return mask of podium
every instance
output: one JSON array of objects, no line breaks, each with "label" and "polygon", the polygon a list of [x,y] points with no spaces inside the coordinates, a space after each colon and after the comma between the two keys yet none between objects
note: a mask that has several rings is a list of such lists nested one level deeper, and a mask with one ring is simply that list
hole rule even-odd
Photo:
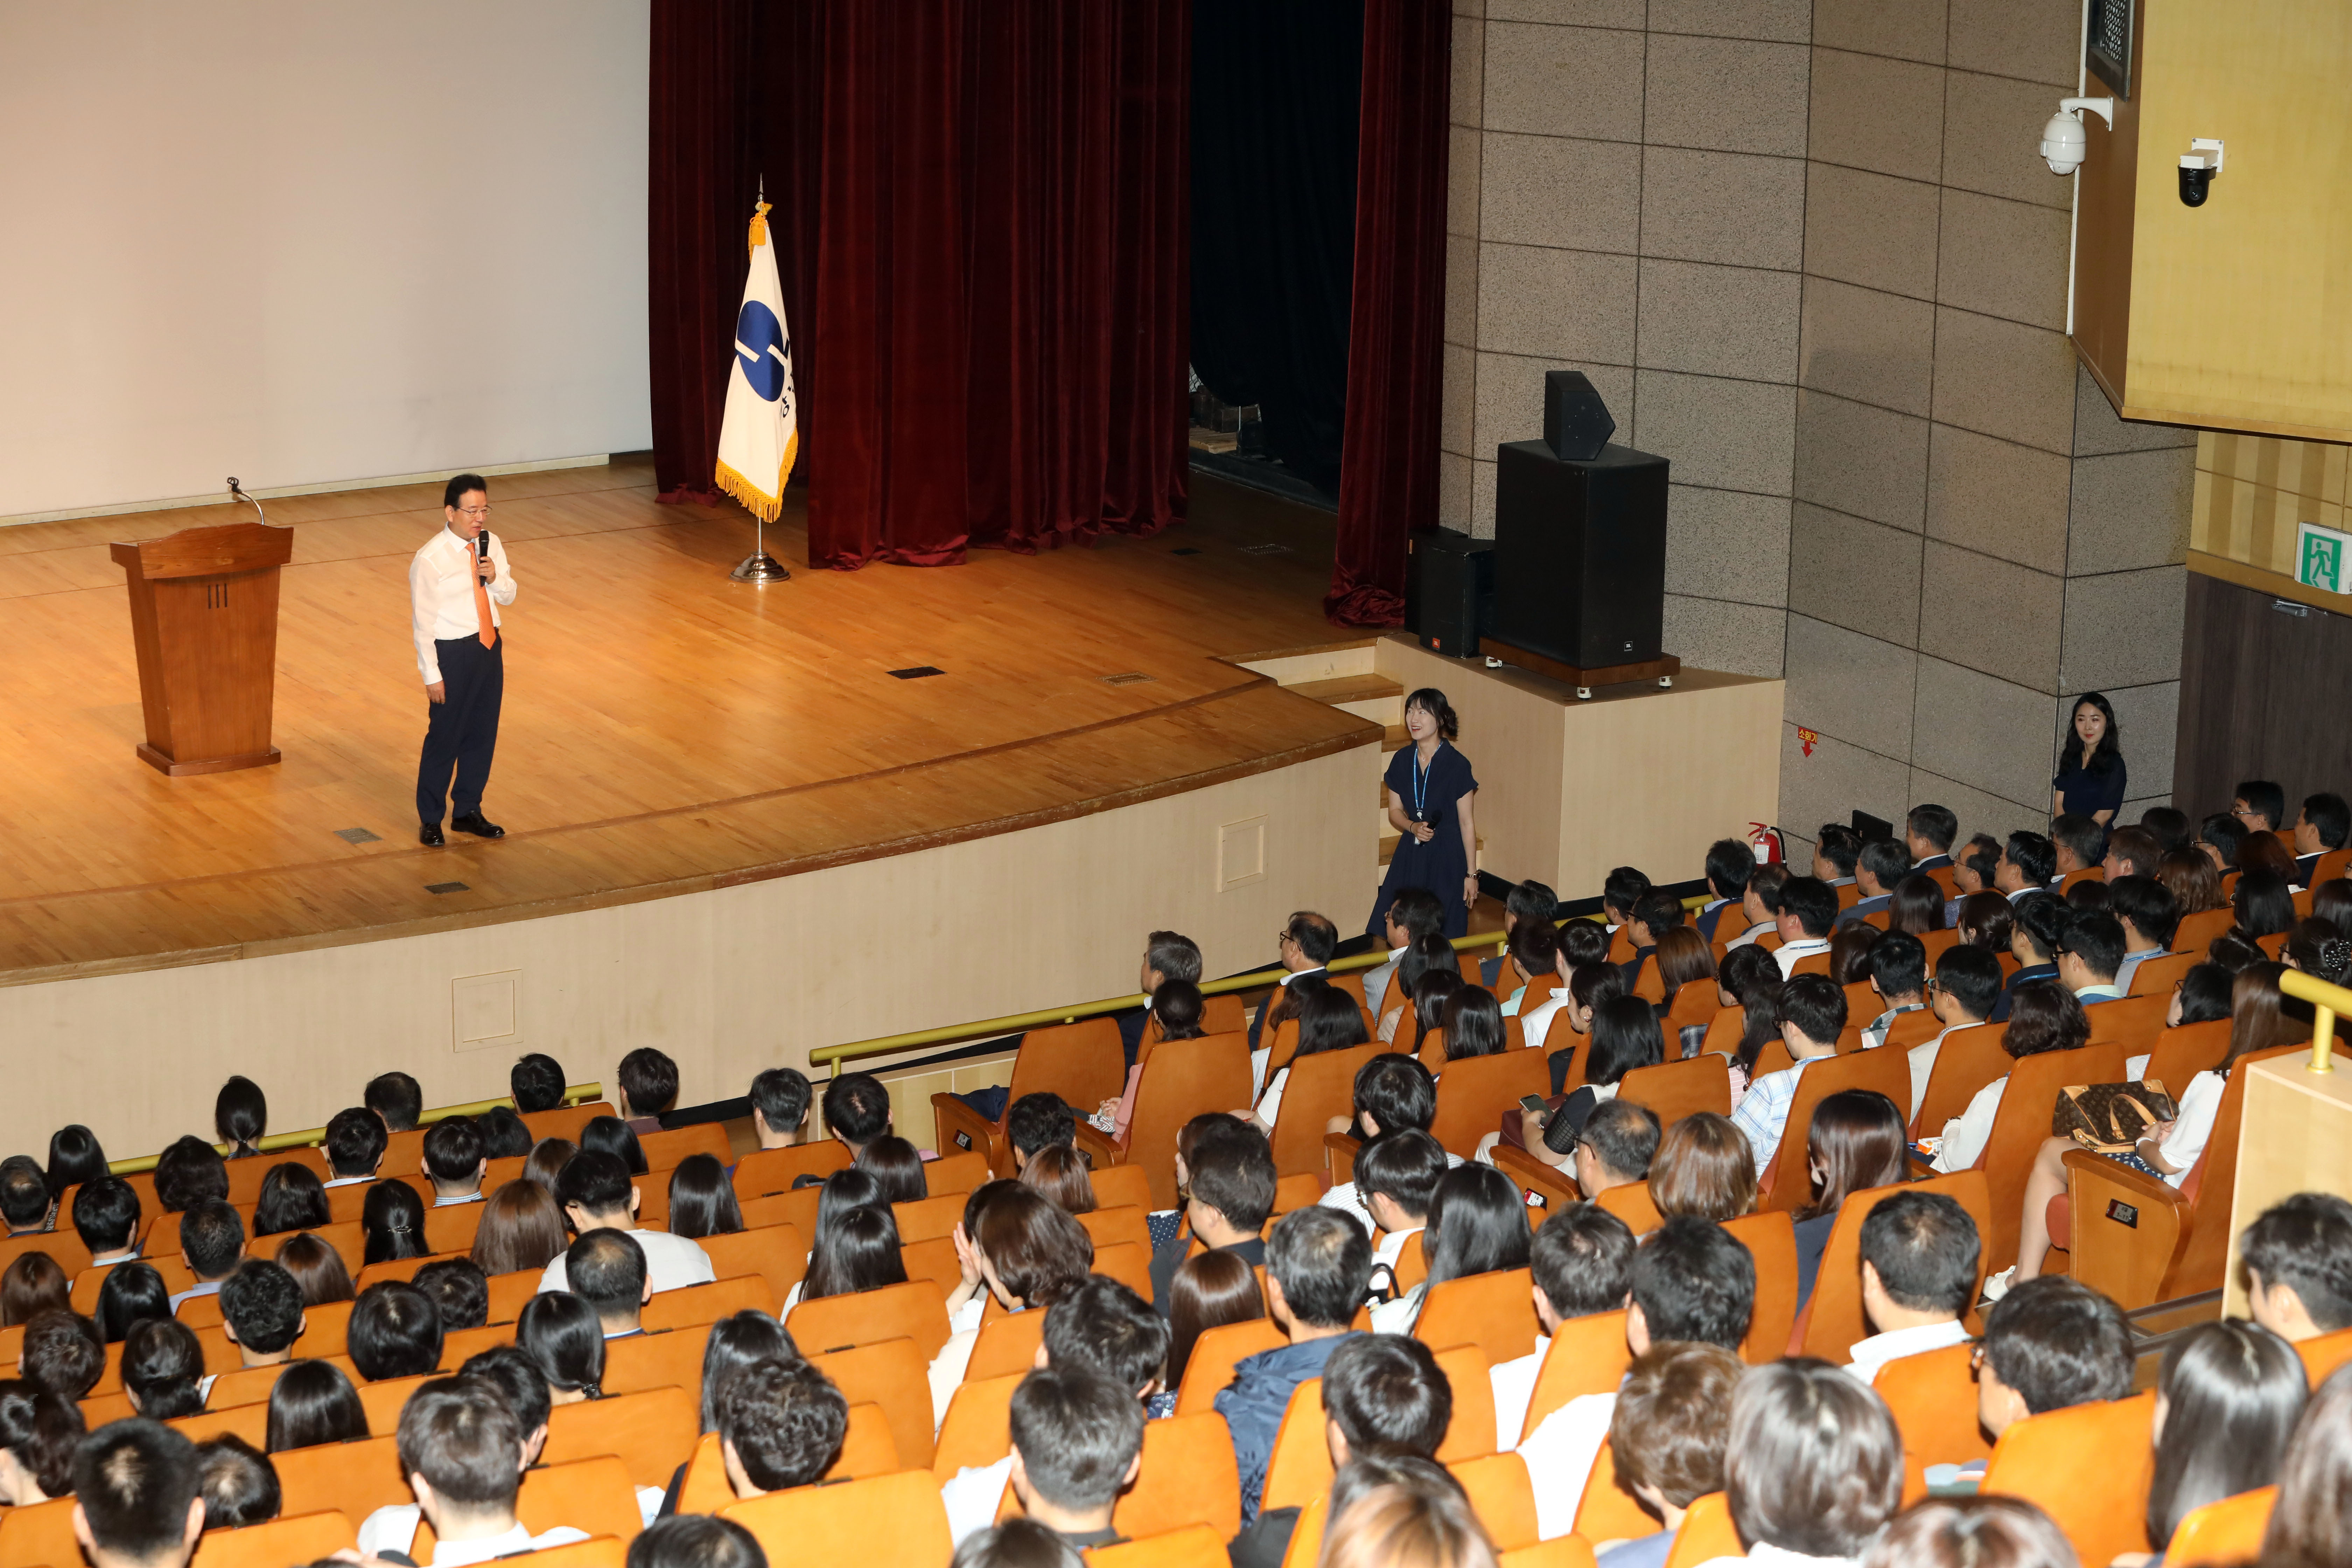
[{"label": "podium", "polygon": [[110,544],[111,558],[126,571],[147,738],[136,750],[141,759],[171,777],[223,772],[278,763],[281,753],[270,744],[279,570],[291,557],[291,530],[248,522],[186,530],[158,540]]}]

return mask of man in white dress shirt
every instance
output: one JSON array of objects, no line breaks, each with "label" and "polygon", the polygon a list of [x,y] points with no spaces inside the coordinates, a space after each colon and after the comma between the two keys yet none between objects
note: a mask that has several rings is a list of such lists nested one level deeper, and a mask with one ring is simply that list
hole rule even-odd
[{"label": "man in white dress shirt", "polygon": [[504,1390],[486,1377],[458,1377],[429,1381],[410,1395],[399,1416],[396,1447],[400,1467],[417,1500],[414,1509],[392,1506],[371,1515],[359,1532],[359,1550],[365,1558],[409,1549],[418,1515],[434,1526],[436,1544],[426,1568],[457,1568],[589,1539],[583,1530],[560,1525],[535,1535],[516,1518],[515,1504],[528,1455],[520,1420]]},{"label": "man in white dress shirt", "polygon": [[429,705],[416,790],[422,844],[444,844],[441,823],[445,809],[455,808],[451,826],[484,838],[502,837],[503,830],[482,816],[481,801],[494,755],[503,689],[503,645],[497,606],[512,605],[517,590],[501,542],[486,529],[489,508],[484,479],[466,473],[451,479],[445,489],[445,529],[415,552],[409,567],[413,637]]},{"label": "man in white dress shirt", "polygon": [[72,1531],[97,1568],[182,1568],[193,1554],[204,1529],[205,1514],[200,1490],[200,1460],[193,1442],[186,1436],[155,1422],[125,1419],[103,1426],[79,1444],[73,1461]]},{"label": "man in white dress shirt", "polygon": [[1906,1191],[1878,1203],[1864,1221],[1860,1240],[1863,1307],[1873,1334],[1851,1346],[1848,1370],[1867,1387],[1888,1362],[1965,1342],[1970,1335],[1961,1319],[1976,1294],[1981,1243],[1975,1223],[1959,1204],[1946,1194]]},{"label": "man in white dress shirt", "polygon": [[1390,949],[1385,962],[1364,973],[1363,981],[1367,1009],[1377,1021],[1391,1004],[1387,993],[1404,954],[1418,937],[1443,934],[1444,909],[1436,895],[1422,888],[1400,889],[1384,913],[1384,938]]},{"label": "man in white dress shirt", "polygon": [[[716,1273],[709,1255],[692,1240],[667,1232],[639,1229],[635,1220],[640,1195],[626,1168],[617,1156],[596,1151],[583,1151],[567,1163],[557,1181],[556,1196],[572,1228],[581,1237],[600,1228],[626,1232],[636,1241],[646,1259],[649,1286],[654,1293],[713,1281]],[[560,1255],[546,1266],[539,1288],[540,1293],[569,1289],[566,1258]]]}]

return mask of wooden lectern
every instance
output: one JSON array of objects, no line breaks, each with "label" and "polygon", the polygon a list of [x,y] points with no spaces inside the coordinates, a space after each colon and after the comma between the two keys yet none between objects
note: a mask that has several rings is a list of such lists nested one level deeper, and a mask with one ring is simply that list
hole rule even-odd
[{"label": "wooden lectern", "polygon": [[270,744],[279,570],[291,557],[291,530],[246,522],[190,530],[142,543],[114,542],[110,556],[127,572],[132,625],[148,740],[137,748],[138,756],[169,776],[208,773],[276,763],[281,753]]}]

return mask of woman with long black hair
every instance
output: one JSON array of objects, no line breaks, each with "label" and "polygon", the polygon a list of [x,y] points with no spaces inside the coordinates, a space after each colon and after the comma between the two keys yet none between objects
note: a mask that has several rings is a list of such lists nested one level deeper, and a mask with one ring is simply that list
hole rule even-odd
[{"label": "woman with long black hair", "polygon": [[1377,939],[1383,933],[1386,910],[1400,889],[1419,887],[1435,895],[1444,906],[1444,935],[1452,939],[1467,935],[1469,907],[1477,896],[1473,806],[1478,785],[1467,759],[1451,744],[1458,733],[1458,719],[1441,690],[1419,689],[1406,698],[1403,721],[1412,743],[1394,753],[1385,775],[1387,823],[1401,835],[1365,931]]},{"label": "woman with long black hair", "polygon": [[2127,772],[2119,746],[2119,731],[2110,702],[2101,692],[2084,692],[2074,703],[2067,736],[2062,738],[2058,771],[2053,781],[2053,816],[2076,814],[2092,817],[2104,826],[2111,826],[2125,798]]}]

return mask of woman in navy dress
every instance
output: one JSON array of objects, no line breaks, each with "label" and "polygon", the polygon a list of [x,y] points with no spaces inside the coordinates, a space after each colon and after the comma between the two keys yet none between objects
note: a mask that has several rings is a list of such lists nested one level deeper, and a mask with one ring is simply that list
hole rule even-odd
[{"label": "woman in navy dress", "polygon": [[2053,815],[2075,814],[2088,816],[2111,828],[2126,796],[2126,768],[2119,749],[2119,731],[2107,698],[2096,691],[2084,693],[2074,705],[2068,734],[2062,742],[2059,771],[2053,778]]},{"label": "woman in navy dress", "polygon": [[1433,893],[1444,904],[1444,936],[1466,936],[1470,904],[1475,900],[1474,798],[1478,787],[1468,761],[1451,743],[1458,732],[1458,720],[1441,690],[1423,689],[1412,692],[1405,704],[1405,724],[1412,742],[1394,755],[1385,773],[1388,823],[1402,834],[1366,929],[1375,939],[1382,935],[1384,914],[1399,889],[1417,886]]}]

